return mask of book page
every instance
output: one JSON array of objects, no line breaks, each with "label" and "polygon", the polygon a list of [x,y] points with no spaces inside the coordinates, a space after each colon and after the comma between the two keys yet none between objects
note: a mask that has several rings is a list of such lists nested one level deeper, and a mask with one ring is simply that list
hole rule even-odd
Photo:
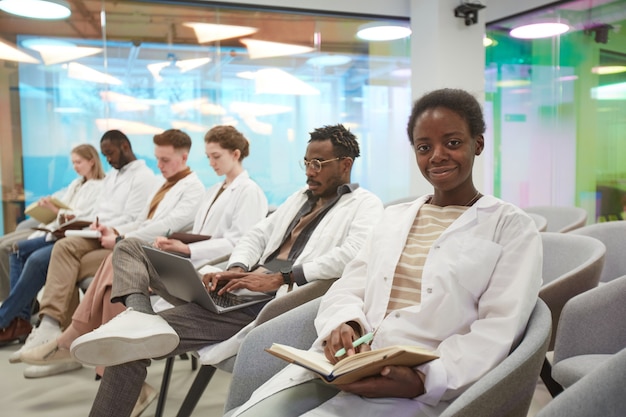
[{"label": "book page", "polygon": [[[43,206],[40,206],[38,201],[35,201],[28,206],[25,210],[25,214],[43,223],[47,224],[55,220],[56,216],[55,212]],[[69,209],[71,208],[56,198],[51,196],[51,201],[56,207],[65,209]]]},{"label": "book page", "polygon": [[345,358],[333,366],[326,358],[324,354],[316,352],[303,350],[279,344],[274,344],[266,351],[287,361],[296,364],[319,374],[326,382],[336,384],[344,384],[354,382],[366,377],[379,374],[385,366],[408,366],[413,367],[437,358],[439,356],[428,350],[414,346],[392,346],[365,352],[358,353],[352,356]]},{"label": "book page", "polygon": [[269,348],[266,351],[291,363],[295,363],[317,373],[327,376],[332,374],[333,369],[333,365],[328,361],[324,355],[318,352],[303,350],[289,346],[275,343]]}]

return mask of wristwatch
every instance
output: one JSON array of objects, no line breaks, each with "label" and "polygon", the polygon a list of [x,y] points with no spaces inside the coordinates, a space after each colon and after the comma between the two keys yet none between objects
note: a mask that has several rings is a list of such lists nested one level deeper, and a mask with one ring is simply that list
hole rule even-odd
[{"label": "wristwatch", "polygon": [[291,267],[283,267],[279,270],[282,276],[284,284],[288,285],[288,291],[291,291],[293,287],[292,271]]}]

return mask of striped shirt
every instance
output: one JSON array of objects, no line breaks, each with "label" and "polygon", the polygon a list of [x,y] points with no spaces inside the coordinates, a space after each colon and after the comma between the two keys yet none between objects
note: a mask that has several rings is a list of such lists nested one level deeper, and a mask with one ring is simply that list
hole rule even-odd
[{"label": "striped shirt", "polygon": [[418,212],[409,232],[406,243],[395,270],[390,298],[387,309],[387,314],[394,310],[419,305],[421,301],[422,271],[429,251],[432,245],[449,225],[453,223],[469,207],[461,206],[451,206],[441,207],[426,203]]}]

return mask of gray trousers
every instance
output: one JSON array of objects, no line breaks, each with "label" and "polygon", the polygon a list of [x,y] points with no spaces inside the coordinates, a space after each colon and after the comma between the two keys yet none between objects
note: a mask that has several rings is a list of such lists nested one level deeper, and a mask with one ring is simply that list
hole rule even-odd
[{"label": "gray trousers", "polygon": [[[112,300],[121,300],[124,296],[134,293],[143,293],[148,295],[148,286],[176,307],[159,313],[177,333],[180,339],[179,345],[169,356],[175,356],[183,353],[197,350],[208,345],[221,342],[231,337],[248,324],[253,321],[263,304],[223,314],[217,314],[192,303],[184,303],[165,292],[157,274],[140,246],[145,243],[137,239],[129,238],[117,243],[113,253],[113,265],[114,275],[112,293]],[[89,416],[102,416],[121,417],[130,415],[140,393],[142,383],[145,379],[150,359],[145,359],[106,368]]]}]

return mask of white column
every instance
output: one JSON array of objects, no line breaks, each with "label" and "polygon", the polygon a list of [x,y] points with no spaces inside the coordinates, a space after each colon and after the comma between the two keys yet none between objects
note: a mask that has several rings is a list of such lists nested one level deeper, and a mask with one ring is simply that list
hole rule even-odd
[{"label": "white column", "polygon": [[[414,100],[429,91],[441,88],[462,88],[475,95],[482,104],[484,100],[484,74],[485,54],[482,42],[485,29],[485,9],[478,11],[478,23],[466,27],[464,19],[454,16],[454,9],[462,3],[458,0],[412,0],[410,14],[412,32],[411,39],[412,95]],[[415,163],[413,163],[411,195],[420,195],[432,191],[432,187],[424,180]],[[492,160],[485,153],[475,161],[474,181],[478,189],[488,192],[492,188],[484,189],[483,162]],[[487,147],[487,151],[493,148]]]}]

